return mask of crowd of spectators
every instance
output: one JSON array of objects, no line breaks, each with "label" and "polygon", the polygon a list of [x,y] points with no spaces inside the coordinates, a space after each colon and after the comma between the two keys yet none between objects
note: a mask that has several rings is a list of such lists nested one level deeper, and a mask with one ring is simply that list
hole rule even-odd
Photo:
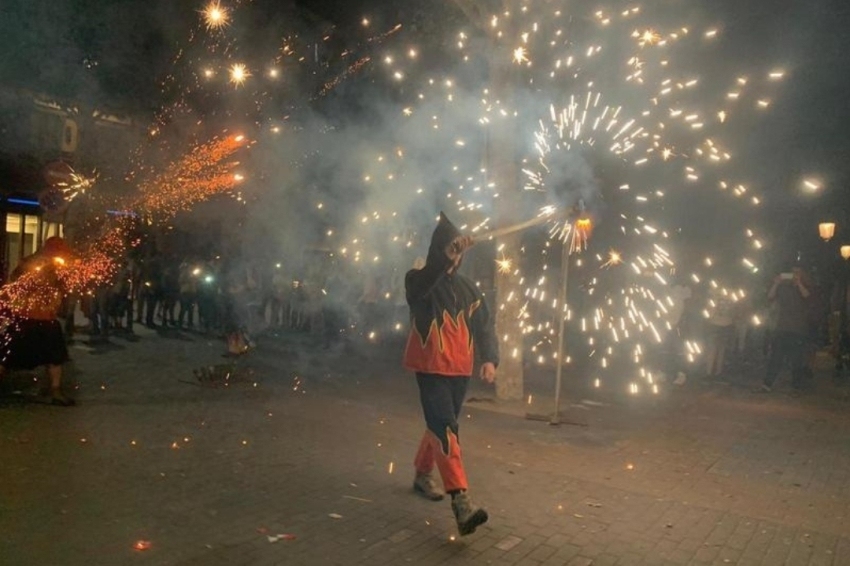
[{"label": "crowd of spectators", "polygon": [[87,332],[92,343],[107,342],[112,334],[119,333],[132,339],[134,325],[141,324],[149,328],[192,331],[225,338],[228,342],[228,350],[235,353],[249,349],[252,336],[262,332],[287,330],[313,333],[323,338],[328,348],[345,336],[357,336],[375,342],[406,329],[406,305],[403,294],[403,276],[379,277],[368,271],[360,271],[335,263],[317,263],[295,273],[282,261],[231,259],[219,257],[206,258],[149,255],[142,258],[127,259],[112,282],[83,297],[69,297],[65,309],[66,333],[73,337],[75,313],[80,310],[87,320]]}]

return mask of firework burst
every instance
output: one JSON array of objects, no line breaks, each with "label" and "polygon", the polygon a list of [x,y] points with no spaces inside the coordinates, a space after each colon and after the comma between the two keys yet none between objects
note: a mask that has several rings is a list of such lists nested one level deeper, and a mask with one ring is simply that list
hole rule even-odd
[{"label": "firework burst", "polygon": [[230,24],[230,10],[221,4],[218,0],[214,0],[205,6],[203,10],[201,10],[202,17],[206,27],[209,30],[215,30],[223,28]]},{"label": "firework burst", "polygon": [[[362,179],[370,195],[392,195],[393,209],[382,208],[378,197],[367,203],[349,229],[338,230],[340,254],[357,262],[379,255],[375,250],[405,250],[431,231],[423,224],[422,235],[412,234],[405,210],[438,206],[460,219],[461,228],[473,234],[490,230],[491,223],[509,210],[571,211],[581,202],[587,213],[553,214],[549,239],[528,241],[522,256],[496,259],[496,270],[511,277],[516,288],[500,295],[499,309],[511,308],[517,312],[516,329],[499,329],[506,334],[516,332],[532,341],[535,358],[540,363],[558,362],[553,345],[558,320],[564,316],[573,335],[571,358],[587,354],[586,377],[596,387],[604,386],[607,375],[628,392],[658,391],[657,351],[674,329],[674,283],[716,290],[738,301],[759,270],[758,253],[764,242],[752,228],[740,227],[742,256],[714,249],[710,237],[685,247],[678,234],[687,231],[681,203],[714,187],[718,200],[740,209],[758,209],[761,199],[751,184],[732,178],[736,124],[769,108],[778,82],[788,75],[784,69],[746,76],[731,71],[725,83],[713,68],[710,82],[695,62],[707,66],[721,37],[717,27],[676,21],[675,9],[658,13],[650,6],[616,10],[590,8],[582,15],[580,5],[548,1],[508,2],[509,9],[483,20],[480,35],[467,30],[457,35],[457,59],[441,66],[456,69],[454,76],[429,76],[400,110],[397,148],[372,158]],[[480,164],[494,138],[522,156],[523,195],[506,197],[517,188]],[[548,277],[561,253],[549,253],[563,244],[570,248],[573,285],[566,305],[554,300],[557,282]],[[385,57],[388,84],[417,75],[414,60],[404,69],[399,58]],[[703,348],[687,336],[673,347],[692,362]],[[710,266],[681,261],[696,247],[700,253],[724,258]],[[481,80],[475,66],[487,61],[490,79]],[[407,140],[416,148],[417,160],[405,159]],[[439,164],[423,175],[416,160]],[[397,195],[412,187],[402,205]],[[440,179],[441,189],[429,183],[429,177]],[[715,305],[708,301],[704,310],[708,317]],[[809,190],[817,190],[818,183],[807,179]]]},{"label": "firework burst", "polygon": [[245,64],[239,63],[231,65],[229,72],[230,83],[237,87],[244,85],[245,82],[251,75]]}]

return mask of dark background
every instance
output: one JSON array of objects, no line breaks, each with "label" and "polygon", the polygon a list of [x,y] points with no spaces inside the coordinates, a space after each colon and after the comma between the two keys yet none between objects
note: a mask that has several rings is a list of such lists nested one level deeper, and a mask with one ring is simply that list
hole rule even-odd
[{"label": "dark background", "polygon": [[[744,132],[749,143],[738,151],[766,185],[755,188],[766,195],[763,218],[779,245],[820,254],[816,223],[827,218],[839,222],[838,242],[850,238],[850,199],[844,187],[850,180],[847,133],[850,122],[850,107],[847,103],[850,65],[848,60],[850,9],[844,0],[773,0],[769,2],[712,0],[712,14],[698,14],[707,25],[717,24],[723,31],[722,55],[709,64],[762,72],[764,60],[788,70],[788,77],[766,118]],[[188,30],[200,29],[198,12],[203,3],[160,0],[5,0],[0,9],[0,80],[6,86],[27,88],[92,104],[118,107],[133,113],[152,116],[174,95],[160,85],[172,69],[176,50],[186,42]],[[290,2],[255,0],[252,7],[266,28],[256,32],[274,35],[279,28],[293,27],[293,14],[317,34],[333,28],[343,41],[364,15],[385,26],[397,21],[426,34],[444,27],[452,30],[463,17],[450,0],[397,1],[325,0]],[[822,177],[826,188],[817,196],[801,191],[801,178],[811,175]]]}]

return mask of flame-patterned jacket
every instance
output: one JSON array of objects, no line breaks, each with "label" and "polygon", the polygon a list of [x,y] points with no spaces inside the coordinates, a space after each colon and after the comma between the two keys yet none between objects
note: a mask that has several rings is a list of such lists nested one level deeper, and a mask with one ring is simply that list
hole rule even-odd
[{"label": "flame-patterned jacket", "polygon": [[499,363],[498,344],[488,307],[481,293],[469,279],[461,275],[445,273],[450,264],[429,254],[429,262],[421,269],[408,271],[405,281],[406,294],[411,316],[410,332],[405,350],[403,363],[405,368],[417,372],[453,376],[472,376],[476,352],[481,362]]}]

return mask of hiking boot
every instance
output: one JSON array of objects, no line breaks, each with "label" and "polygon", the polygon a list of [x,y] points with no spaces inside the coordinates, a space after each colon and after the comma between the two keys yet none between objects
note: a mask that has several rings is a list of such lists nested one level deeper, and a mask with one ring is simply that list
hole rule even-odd
[{"label": "hiking boot", "polygon": [[459,535],[464,536],[473,533],[477,527],[485,523],[488,519],[488,514],[484,509],[474,504],[466,492],[461,492],[453,497],[452,502],[452,508],[458,525]]},{"label": "hiking boot", "polygon": [[430,473],[425,474],[421,473],[417,473],[413,484],[413,488],[416,493],[432,501],[441,501],[445,495],[444,491],[440,488]]}]

